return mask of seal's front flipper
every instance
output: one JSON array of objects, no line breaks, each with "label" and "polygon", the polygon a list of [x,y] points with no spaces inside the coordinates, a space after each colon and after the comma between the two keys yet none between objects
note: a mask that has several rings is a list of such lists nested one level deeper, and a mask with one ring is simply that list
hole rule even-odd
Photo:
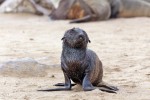
[{"label": "seal's front flipper", "polygon": [[69,22],[70,23],[77,23],[88,22],[94,20],[95,20],[96,16],[97,15],[88,15],[82,18],[76,19],[75,19]]},{"label": "seal's front flipper", "polygon": [[48,89],[38,90],[36,91],[44,91],[42,92],[46,91],[44,92],[48,91],[46,92],[51,91],[68,91],[72,89],[70,88],[56,88],[52,89]]},{"label": "seal's front flipper", "polygon": [[[54,84],[54,86],[65,86],[65,83],[56,83],[58,84]],[[71,86],[75,86],[77,84],[71,84]]]}]

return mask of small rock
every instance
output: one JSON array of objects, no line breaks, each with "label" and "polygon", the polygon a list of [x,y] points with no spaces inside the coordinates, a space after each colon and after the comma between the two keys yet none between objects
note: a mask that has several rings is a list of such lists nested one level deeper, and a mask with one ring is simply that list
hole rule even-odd
[{"label": "small rock", "polygon": [[55,78],[55,76],[53,75],[51,75],[51,78]]},{"label": "small rock", "polygon": [[48,66],[43,64],[38,63],[38,62],[31,58],[23,58],[21,59],[14,60],[12,61],[8,61],[0,65],[0,75],[11,76],[26,77],[32,76],[33,77],[42,77],[47,75],[46,68],[47,70]]}]

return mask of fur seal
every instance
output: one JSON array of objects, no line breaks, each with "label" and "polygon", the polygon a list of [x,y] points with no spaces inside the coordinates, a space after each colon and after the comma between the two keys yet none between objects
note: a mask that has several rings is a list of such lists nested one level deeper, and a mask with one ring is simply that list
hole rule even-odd
[{"label": "fur seal", "polygon": [[6,0],[0,0],[0,4],[1,4]]},{"label": "fur seal", "polygon": [[[146,17],[150,17],[150,0],[61,0],[57,9],[53,10],[50,16],[53,19],[70,19],[72,20],[71,23],[76,23],[92,21],[103,20],[107,20],[111,18],[124,17],[124,18],[133,17],[141,17],[145,16]],[[73,17],[68,17],[71,15],[73,15]]]},{"label": "fur seal", "polygon": [[[55,8],[51,1],[49,0],[0,0],[0,4],[1,4],[0,6],[0,12],[7,13],[12,12],[10,13],[15,12],[16,14],[16,12],[31,13],[39,15],[48,15],[50,14],[52,9],[56,9]],[[2,2],[3,2],[2,5],[1,2]]]},{"label": "fur seal", "polygon": [[63,43],[63,48],[61,56],[61,67],[64,74],[65,81],[64,85],[63,83],[59,83],[55,85],[60,86],[66,86],[63,88],[57,88],[53,89],[39,90],[40,91],[56,91],[67,90],[71,90],[71,87],[75,84],[71,84],[71,79],[74,83],[82,85],[83,90],[85,91],[89,91],[94,90],[97,86],[100,90],[112,93],[117,93],[115,92],[119,89],[117,87],[109,85],[102,80],[103,76],[103,70],[102,63],[99,59],[95,52],[89,49],[87,49],[87,45],[89,41],[90,42],[89,38],[86,32],[83,30],[79,28],[72,28],[65,32],[63,39],[62,37]]}]

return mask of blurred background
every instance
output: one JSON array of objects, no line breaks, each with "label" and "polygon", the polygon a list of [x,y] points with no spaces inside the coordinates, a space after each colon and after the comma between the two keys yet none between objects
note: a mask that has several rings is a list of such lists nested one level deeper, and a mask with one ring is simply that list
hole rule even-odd
[{"label": "blurred background", "polygon": [[[101,21],[96,21],[85,23],[76,23],[70,24],[69,21],[71,20],[52,20],[49,15],[51,13],[52,9],[56,9],[58,6],[59,0],[0,0],[0,90],[0,100],[49,100],[53,99],[58,100],[58,99],[67,100],[92,100],[90,99],[99,100],[149,100],[150,96],[150,66],[150,18],[146,17],[122,18],[112,19]],[[62,48],[62,43],[61,39],[64,35],[65,31],[73,27],[77,27],[81,28],[87,32],[91,41],[88,45],[88,47],[97,53],[103,64],[104,68],[104,80],[117,86],[121,90],[116,94],[111,94],[100,91],[97,89],[93,91],[89,92],[84,92],[77,87],[71,91],[59,92],[53,92],[45,93],[35,91],[39,88],[52,88],[54,84],[60,82],[64,82],[62,70],[61,72],[60,67],[60,59]]]}]

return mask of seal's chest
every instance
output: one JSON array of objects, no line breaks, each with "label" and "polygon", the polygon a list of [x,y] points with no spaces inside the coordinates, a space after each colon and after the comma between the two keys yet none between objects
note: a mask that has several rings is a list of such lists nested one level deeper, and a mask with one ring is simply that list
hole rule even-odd
[{"label": "seal's chest", "polygon": [[76,64],[76,66],[69,66],[68,71],[68,75],[72,80],[73,81],[77,83],[82,83],[82,82],[84,75],[84,71],[81,65],[79,64],[80,65]]},{"label": "seal's chest", "polygon": [[78,63],[73,63],[73,61],[70,65],[69,63],[68,70],[68,71],[75,75],[78,74],[80,74],[80,71],[82,71],[82,64]]}]

